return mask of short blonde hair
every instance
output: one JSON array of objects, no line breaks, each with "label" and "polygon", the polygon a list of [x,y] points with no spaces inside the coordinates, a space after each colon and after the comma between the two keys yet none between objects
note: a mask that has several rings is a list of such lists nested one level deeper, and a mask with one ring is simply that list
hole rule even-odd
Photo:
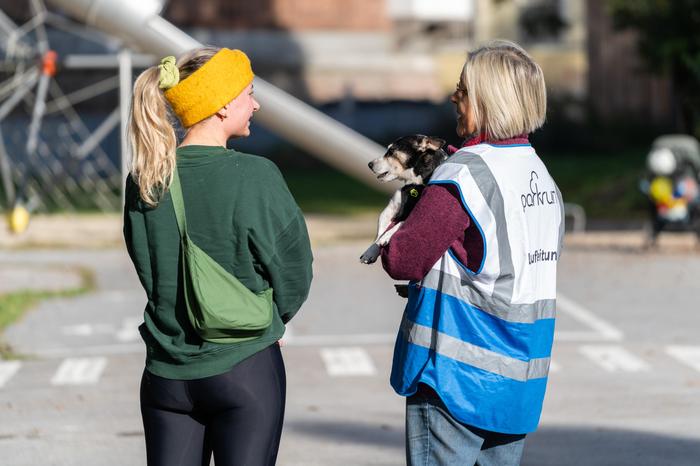
[{"label": "short blonde hair", "polygon": [[461,74],[461,84],[467,92],[467,97],[474,116],[474,122],[478,131],[490,139],[507,139],[533,132],[544,124],[546,112],[546,90],[543,72],[523,48],[513,42],[497,40],[469,52]]}]

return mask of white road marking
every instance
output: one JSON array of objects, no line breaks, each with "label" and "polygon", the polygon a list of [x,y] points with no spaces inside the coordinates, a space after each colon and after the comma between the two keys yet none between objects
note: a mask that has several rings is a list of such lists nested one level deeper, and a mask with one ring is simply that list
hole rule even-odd
[{"label": "white road marking", "polygon": [[561,366],[552,360],[550,360],[550,364],[549,371],[552,372],[558,372],[561,370]]},{"label": "white road marking", "polygon": [[107,363],[106,358],[100,357],[95,358],[74,358],[66,359],[62,362],[51,381],[51,385],[74,385],[93,384],[97,383]]},{"label": "white road marking", "polygon": [[62,358],[78,356],[87,356],[98,355],[103,356],[129,354],[141,354],[145,352],[145,345],[142,343],[125,343],[123,344],[84,346],[74,347],[52,348],[34,351],[32,354],[43,358]]},{"label": "white road marking", "polygon": [[566,314],[592,329],[592,332],[578,331],[555,331],[555,339],[559,341],[593,341],[597,340],[612,341],[622,341],[624,336],[623,333],[612,325],[597,316],[592,312],[569,298],[559,293],[557,295],[557,310]]},{"label": "white road marking", "polygon": [[666,348],[667,355],[668,354],[681,362],[700,372],[700,346],[670,346]]},{"label": "white road marking", "polygon": [[624,372],[642,372],[650,370],[650,366],[645,362],[621,346],[611,345],[589,345],[578,348],[580,352],[606,371],[611,372],[623,371]]},{"label": "white road marking", "polygon": [[61,327],[61,331],[64,335],[75,336],[90,336],[98,334],[107,334],[115,332],[114,326],[107,324],[93,324],[83,323],[85,324],[80,324],[65,326]]},{"label": "white road marking", "polygon": [[111,290],[109,291],[102,291],[94,294],[93,296],[97,295],[101,298],[114,302],[124,302],[127,300],[127,296],[131,290]]},{"label": "white road marking", "polygon": [[140,338],[140,334],[138,329],[139,325],[143,322],[143,318],[139,316],[140,317],[133,317],[127,318],[123,320],[122,326],[116,334],[116,340],[123,342],[129,342],[138,340]]},{"label": "white road marking", "polygon": [[4,361],[0,363],[0,389],[18,372],[21,367],[21,362],[17,361]]},{"label": "white road marking", "polygon": [[370,357],[364,349],[357,347],[348,347],[344,348],[323,348],[320,353],[326,367],[327,373],[331,376],[370,376],[375,374],[376,370]]},{"label": "white road marking", "polygon": [[388,333],[386,334],[364,334],[326,335],[298,335],[294,334],[289,339],[285,334],[285,340],[289,346],[322,346],[345,345],[387,344],[393,344],[396,339],[396,333]]},{"label": "white road marking", "polygon": [[295,335],[295,332],[291,323],[286,323],[285,328],[284,339],[288,341],[294,339]]}]

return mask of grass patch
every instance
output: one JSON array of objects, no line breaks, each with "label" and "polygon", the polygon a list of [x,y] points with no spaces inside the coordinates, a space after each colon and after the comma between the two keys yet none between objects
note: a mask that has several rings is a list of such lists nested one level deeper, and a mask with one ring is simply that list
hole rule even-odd
[{"label": "grass patch", "polygon": [[45,291],[21,290],[0,295],[0,359],[20,359],[24,357],[14,352],[10,346],[3,340],[2,335],[5,329],[18,320],[28,311],[36,306],[42,301],[47,299],[64,298],[69,298],[87,293],[95,289],[95,277],[91,270],[83,268],[76,269],[81,278],[81,286],[65,290],[55,291]]},{"label": "grass patch", "polygon": [[350,215],[372,212],[379,213],[386,205],[389,199],[389,195],[375,190],[341,172],[330,169],[316,169],[303,171],[292,169],[285,171],[285,178],[291,191],[302,210],[307,213]]},{"label": "grass patch", "polygon": [[593,219],[626,220],[642,218],[647,214],[647,201],[639,189],[639,181],[644,174],[647,149],[633,149],[613,154],[592,153],[552,154],[543,154],[542,158],[560,188],[565,201],[582,205],[586,211],[588,217]]},{"label": "grass patch", "polygon": [[[565,201],[582,205],[590,219],[623,220],[639,219],[647,215],[647,206],[645,198],[638,190],[639,179],[644,175],[647,147],[616,153],[543,153],[542,158],[562,191]],[[329,169],[312,169],[304,171],[291,169],[285,171],[285,177],[291,190],[302,210],[306,213],[349,215],[368,213],[379,213],[387,204],[389,197],[386,193],[379,192],[340,172]]]},{"label": "grass patch", "polygon": [[[637,147],[618,152],[573,152],[569,153],[541,151],[540,155],[562,191],[565,201],[582,205],[590,219],[623,220],[638,219],[647,215],[647,203],[638,188],[639,179],[643,176],[648,147]],[[295,168],[290,166],[284,169],[284,175],[289,187],[297,202],[305,213],[337,215],[378,214],[389,202],[389,195],[374,189],[341,172],[328,167]],[[95,212],[79,209],[78,213],[88,216]]]}]

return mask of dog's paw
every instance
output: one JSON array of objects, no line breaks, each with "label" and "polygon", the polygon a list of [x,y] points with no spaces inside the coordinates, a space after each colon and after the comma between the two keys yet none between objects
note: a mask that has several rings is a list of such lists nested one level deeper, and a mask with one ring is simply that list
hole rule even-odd
[{"label": "dog's paw", "polygon": [[375,243],[381,246],[387,246],[395,233],[400,229],[403,224],[403,221],[394,224],[377,239]]},{"label": "dog's paw", "polygon": [[369,264],[375,263],[381,253],[381,247],[375,243],[373,244],[361,255],[360,260],[362,263]]}]

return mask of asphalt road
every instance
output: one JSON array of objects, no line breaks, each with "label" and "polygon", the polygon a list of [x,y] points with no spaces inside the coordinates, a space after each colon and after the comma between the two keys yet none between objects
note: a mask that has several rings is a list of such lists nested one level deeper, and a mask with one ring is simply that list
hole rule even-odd
[{"label": "asphalt road", "polygon": [[[567,250],[561,262],[557,332],[552,371],[540,429],[528,439],[523,465],[613,465],[617,466],[700,465],[700,286],[700,256],[696,253],[644,253],[589,250]],[[143,349],[136,331],[145,299],[125,254],[119,251],[0,251],[0,264],[22,264],[22,268],[82,266],[96,270],[98,292],[83,297],[46,301],[6,332],[6,338],[19,352],[33,356],[25,360],[0,362],[0,464],[9,466],[40,465],[145,465],[145,457],[138,403],[138,385],[143,366]],[[403,304],[379,266],[364,266],[356,259],[367,245],[356,243],[315,247],[315,280],[311,296],[289,330],[283,350],[287,366],[288,396],[285,428],[278,464],[288,466],[339,465],[403,465],[403,401],[387,385],[394,337]]]}]

